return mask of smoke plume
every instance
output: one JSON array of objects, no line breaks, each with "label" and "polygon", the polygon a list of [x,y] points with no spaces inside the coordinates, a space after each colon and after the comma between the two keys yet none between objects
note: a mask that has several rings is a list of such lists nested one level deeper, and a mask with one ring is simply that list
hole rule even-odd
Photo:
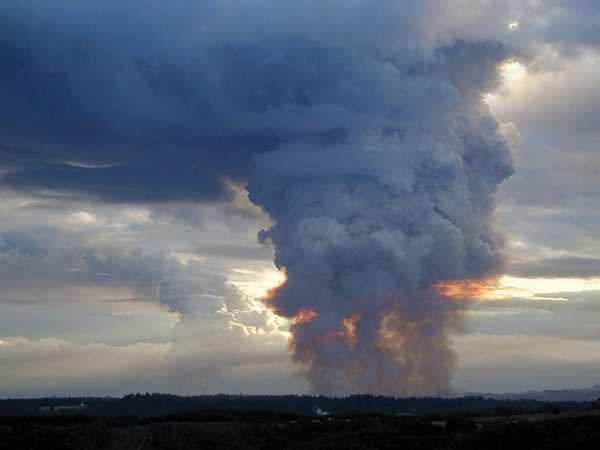
[{"label": "smoke plume", "polygon": [[319,92],[321,107],[307,106],[297,108],[297,128],[312,123],[312,132],[289,139],[275,150],[258,155],[248,190],[252,201],[261,206],[274,220],[274,226],[258,234],[261,240],[275,244],[275,265],[286,273],[286,281],[271,292],[266,302],[277,314],[296,319],[290,330],[294,360],[303,365],[314,392],[341,395],[368,391],[392,395],[422,395],[449,392],[455,361],[448,334],[459,325],[464,304],[434,288],[438,282],[487,276],[500,267],[502,241],[492,224],[495,190],[513,171],[509,145],[483,101],[483,94],[497,83],[496,66],[506,56],[500,46],[458,43],[435,51],[427,62],[398,54],[395,59],[382,60],[368,51],[340,54],[335,52],[327,61],[335,61],[335,88]]},{"label": "smoke plume", "polygon": [[[290,344],[296,361],[301,362],[316,393],[378,392],[397,395],[441,393],[448,390],[455,361],[448,335],[460,322],[461,301],[442,295],[434,285],[458,279],[473,279],[494,273],[502,265],[501,240],[493,225],[494,196],[499,184],[513,172],[509,141],[487,108],[482,96],[498,87],[498,67],[517,50],[507,25],[515,20],[512,3],[423,1],[367,0],[229,1],[111,2],[107,7],[59,0],[48,2],[4,2],[0,6],[0,86],[0,187],[42,199],[137,204],[233,202],[232,185],[247,185],[249,198],[272,217],[274,226],[259,233],[260,240],[275,244],[275,263],[288,277],[265,301],[275,313],[295,320]],[[185,315],[175,341],[203,341],[210,332],[195,333],[206,309],[221,314],[215,323],[230,324],[232,315],[250,316],[251,308],[223,308],[212,296],[231,297],[214,286],[205,291],[187,279],[199,276],[193,272],[164,291],[171,306]]]}]

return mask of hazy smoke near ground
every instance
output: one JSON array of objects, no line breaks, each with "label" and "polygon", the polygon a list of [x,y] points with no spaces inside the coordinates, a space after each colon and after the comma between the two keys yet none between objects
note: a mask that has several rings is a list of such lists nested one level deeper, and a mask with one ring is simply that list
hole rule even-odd
[{"label": "hazy smoke near ground", "polygon": [[[513,172],[509,146],[481,98],[496,81],[496,66],[505,56],[499,46],[459,44],[437,50],[428,61],[415,61],[398,54],[397,59],[378,60],[376,54],[353,52],[332,55],[326,68],[335,68],[328,76],[337,80],[319,95],[327,96],[328,113],[309,106],[298,106],[298,128],[311,121],[315,123],[339,122],[336,127],[286,142],[276,150],[257,156],[255,172],[248,187],[250,199],[269,213],[276,223],[258,237],[275,245],[275,264],[287,274],[287,280],[272,292],[266,303],[279,314],[296,320],[291,328],[294,359],[304,364],[314,392],[330,394],[369,392],[397,395],[421,395],[449,392],[455,361],[447,333],[460,323],[461,301],[444,296],[431,285],[441,281],[486,276],[501,267],[501,241],[492,224],[496,187]],[[336,101],[353,103],[337,109]]]}]

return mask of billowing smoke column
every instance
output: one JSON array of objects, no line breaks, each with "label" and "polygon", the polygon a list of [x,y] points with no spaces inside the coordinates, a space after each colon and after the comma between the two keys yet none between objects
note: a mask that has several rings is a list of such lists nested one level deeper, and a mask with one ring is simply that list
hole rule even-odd
[{"label": "billowing smoke column", "polygon": [[[497,81],[497,64],[507,57],[499,46],[457,43],[416,62],[405,55],[383,60],[375,54],[363,53],[326,55],[338,65],[328,76],[328,92],[305,89],[306,106],[296,108],[296,120],[286,125],[312,131],[286,140],[276,150],[258,155],[249,187],[250,199],[274,218],[274,226],[258,234],[260,239],[275,244],[275,264],[286,273],[287,279],[265,301],[276,313],[294,320],[290,345],[296,362],[303,363],[314,392],[341,395],[368,391],[392,395],[422,395],[448,393],[456,360],[449,343],[449,332],[460,324],[462,301],[444,296],[433,285],[441,281],[482,277],[491,274],[501,266],[501,239],[493,227],[492,216],[496,187],[513,172],[509,145],[481,98]],[[314,106],[314,98],[320,95],[320,106]]]},{"label": "billowing smoke column", "polygon": [[[259,0],[178,0],[174,3],[135,1],[101,7],[82,2],[0,2],[0,87],[0,185],[52,200],[55,195],[120,203],[232,202],[231,182],[248,183],[250,198],[273,218],[274,226],[259,235],[276,246],[276,265],[286,272],[288,280],[265,300],[272,310],[294,320],[291,344],[296,360],[304,364],[316,393],[378,392],[392,394],[426,394],[448,391],[454,360],[447,333],[460,323],[461,301],[445,297],[434,287],[455,279],[472,279],[493,273],[501,265],[501,241],[491,224],[496,187],[513,172],[508,143],[481,98],[498,85],[498,67],[513,52],[526,55],[531,51],[514,41],[507,24],[515,20],[515,5],[492,2],[452,2],[437,0],[404,1],[390,0]],[[217,309],[222,330],[251,316],[252,308],[235,304],[218,279],[203,288],[193,280],[200,274],[179,268],[166,270],[178,279],[163,289],[164,301],[186,315],[178,335],[201,346],[211,331],[193,328]]]}]

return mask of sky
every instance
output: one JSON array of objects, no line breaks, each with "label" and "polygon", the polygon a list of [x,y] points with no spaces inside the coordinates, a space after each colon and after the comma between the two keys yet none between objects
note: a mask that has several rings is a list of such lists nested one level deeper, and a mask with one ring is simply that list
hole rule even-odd
[{"label": "sky", "polygon": [[66,0],[30,2],[0,1],[0,397],[119,395],[135,392],[280,394],[287,393],[430,395],[588,387],[600,382],[600,182],[600,1],[511,1],[267,0],[83,2]]}]

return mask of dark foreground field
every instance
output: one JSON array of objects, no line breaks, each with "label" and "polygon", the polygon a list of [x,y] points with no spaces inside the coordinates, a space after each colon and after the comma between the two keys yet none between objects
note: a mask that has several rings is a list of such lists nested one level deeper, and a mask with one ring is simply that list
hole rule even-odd
[{"label": "dark foreground field", "polygon": [[[313,404],[311,414],[240,409],[239,403],[246,403],[241,396],[196,397],[196,399],[230,399],[229,408],[173,411],[159,415],[145,414],[141,407],[137,415],[111,414],[106,410],[85,405],[107,400],[112,408],[124,399],[49,399],[0,401],[0,449],[297,449],[496,449],[500,450],[531,449],[600,449],[600,411],[589,404],[500,402],[493,413],[483,411],[490,406],[470,399],[454,399],[454,404],[446,399],[412,399],[412,407],[430,410],[417,416],[409,413],[361,411],[326,414],[321,405],[344,407],[344,399],[330,399],[329,403],[322,397],[292,397]],[[144,400],[148,413],[156,410],[159,404],[165,409],[163,396],[140,396],[137,400]],[[378,403],[390,405],[389,398],[365,396],[362,400],[373,408]],[[272,406],[273,397],[251,397],[257,406],[260,398]],[[461,412],[445,410],[456,408],[457,404],[470,405]],[[36,414],[23,415],[15,414],[18,410]],[[276,397],[283,407],[285,397]],[[529,411],[523,411],[524,405],[533,406]],[[288,403],[284,409],[292,409]]]}]

